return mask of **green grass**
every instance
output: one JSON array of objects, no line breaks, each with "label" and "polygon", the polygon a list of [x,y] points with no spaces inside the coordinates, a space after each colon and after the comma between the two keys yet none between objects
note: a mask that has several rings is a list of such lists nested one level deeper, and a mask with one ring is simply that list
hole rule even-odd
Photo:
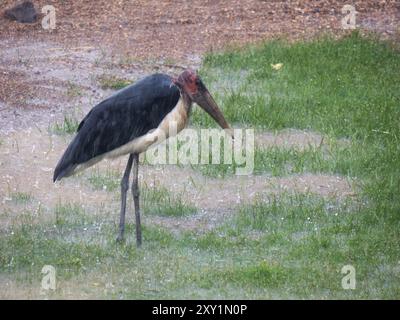
[{"label": "green grass", "polygon": [[30,193],[20,192],[16,192],[11,194],[11,198],[15,203],[26,204],[24,203],[29,203],[33,198],[31,194]]},{"label": "green grass", "polygon": [[[213,231],[200,236],[188,235],[186,241],[201,251],[212,252],[226,259],[234,255],[237,260],[236,266],[224,268],[228,276],[225,280],[219,270],[210,270],[200,279],[211,287],[217,283],[225,288],[235,282],[240,288],[247,287],[247,292],[263,286],[270,289],[278,288],[279,297],[322,298],[377,298],[400,297],[396,280],[398,275],[399,239],[396,230],[400,225],[399,221],[388,221],[387,217],[375,215],[373,208],[366,207],[361,203],[331,199],[324,199],[311,194],[284,194],[279,196],[272,196],[266,200],[258,200],[253,204],[240,206],[233,220]],[[352,291],[342,290],[340,269],[348,263],[356,268],[356,290]],[[261,276],[252,275],[254,282],[247,278],[252,272]],[[263,258],[265,262],[256,262]],[[213,277],[218,273],[218,280]]]},{"label": "green grass", "polygon": [[[178,217],[196,213],[196,208],[185,200],[184,199],[181,193],[172,193],[162,186],[154,186],[150,187],[146,185],[140,185],[140,191],[141,195],[140,198],[143,212],[150,215],[169,216],[173,216]],[[116,172],[108,171],[105,173],[101,173],[98,170],[89,176],[88,180],[95,190],[106,190],[111,192],[120,191],[120,181],[121,177]],[[131,193],[129,190],[129,197],[131,197]]]},{"label": "green grass", "polygon": [[89,183],[90,183],[94,190],[104,190],[112,192],[110,191],[120,190],[120,179],[121,181],[120,173],[114,171],[108,170],[107,169],[105,173],[103,173],[98,170],[92,172],[88,178]]},{"label": "green grass", "polygon": [[146,187],[142,188],[141,195],[145,214],[155,215],[175,217],[180,217],[196,213],[197,210],[194,206],[184,199],[182,193],[172,193],[168,191],[165,187]]},{"label": "green grass", "polygon": [[[288,195],[279,197],[272,197],[266,202],[259,201],[250,206],[243,206],[239,211],[236,222],[237,232],[241,233],[252,230],[260,232],[260,242],[266,241],[279,252],[288,249],[284,254],[285,259],[292,268],[293,273],[291,277],[296,276],[296,294],[312,294],[308,282],[311,278],[310,271],[315,279],[320,282],[319,287],[323,286],[340,294],[340,283],[335,283],[333,279],[337,276],[334,271],[346,264],[351,264],[356,268],[358,285],[357,293],[362,297],[368,297],[373,293],[375,288],[380,297],[398,297],[399,292],[396,285],[389,283],[395,280],[400,251],[398,246],[399,238],[395,231],[400,225],[400,221],[392,220],[384,214],[377,216],[373,207],[367,207],[349,202],[340,203],[336,200],[327,201],[311,195]],[[392,271],[380,274],[379,270],[385,268]],[[331,278],[332,284],[328,283]]]},{"label": "green grass", "polygon": [[[399,221],[388,221],[385,216],[371,216],[371,209],[351,200],[326,199],[310,194],[283,194],[265,199],[259,199],[254,204],[238,206],[236,214],[211,231],[174,233],[170,230],[145,224],[143,228],[143,248],[139,251],[134,244],[134,225],[128,223],[126,231],[127,241],[125,245],[118,245],[114,242],[117,231],[117,215],[108,211],[95,217],[77,204],[58,205],[54,210],[55,214],[54,220],[47,223],[36,223],[33,217],[28,217],[25,223],[11,226],[0,231],[0,272],[5,276],[22,275],[15,281],[40,286],[40,269],[47,264],[56,267],[58,288],[55,297],[61,297],[71,289],[68,281],[78,281],[74,288],[78,292],[87,292],[103,298],[331,298],[398,298],[400,294],[397,283],[399,246],[397,230],[400,226]],[[341,288],[341,268],[349,263],[356,268],[356,290],[345,290]]]},{"label": "green grass", "polygon": [[258,262],[256,261],[250,264],[242,266],[240,265],[233,265],[228,267],[217,269],[219,268],[211,268],[205,272],[204,271],[194,278],[200,288],[209,290],[217,285],[224,286],[228,284],[239,287],[248,289],[253,287],[258,289],[265,290],[265,288],[274,289],[284,283],[287,276],[287,270],[281,266],[274,263],[270,263],[265,260]]},{"label": "green grass", "polygon": [[278,147],[274,147],[266,149],[256,150],[255,155],[255,174],[267,173],[275,176],[279,176],[305,173],[309,172],[316,173],[323,173],[338,174],[352,177],[359,176],[363,176],[363,164],[368,160],[371,155],[358,143],[354,143],[350,145],[342,146],[333,141],[324,147],[308,147],[301,150]]},{"label": "green grass", "polygon": [[[271,172],[275,175],[287,173],[287,159],[291,159],[289,168],[298,167],[293,172],[300,172],[306,170],[347,174],[373,180],[371,188],[388,192],[384,197],[398,200],[400,192],[400,172],[398,164],[400,160],[399,138],[400,134],[400,90],[400,54],[388,44],[371,38],[363,38],[356,32],[336,42],[328,37],[309,42],[299,42],[291,45],[281,40],[235,50],[207,55],[201,73],[210,90],[223,110],[228,121],[242,127],[252,127],[271,130],[290,128],[313,130],[326,135],[335,143],[336,139],[347,138],[350,142],[348,146],[340,148],[333,146],[326,151],[332,155],[325,159],[319,150],[308,152],[285,151],[274,149],[267,152],[256,150],[255,166],[258,172]],[[212,120],[196,107],[193,116],[193,121],[196,126],[215,126]],[[213,175],[229,170],[227,166],[215,166],[215,168],[203,170],[207,175],[207,170]],[[283,68],[278,71],[272,69],[270,63],[283,62]],[[298,162],[306,162],[300,166]]]},{"label": "green grass", "polygon": [[[239,205],[232,216],[210,230],[184,231],[153,226],[144,218],[143,249],[137,250],[134,245],[134,225],[128,222],[126,245],[115,245],[119,212],[92,212],[78,204],[60,205],[46,213],[55,218],[47,223],[38,223],[34,215],[28,216],[27,222],[8,225],[0,229],[0,272],[2,276],[22,284],[31,283],[34,288],[39,288],[41,279],[40,271],[44,264],[55,265],[57,272],[58,287],[55,297],[65,297],[71,291],[101,298],[127,299],[222,298],[228,299],[303,298],[326,299],[399,299],[400,219],[400,124],[400,55],[386,43],[361,37],[356,33],[338,41],[325,38],[311,42],[290,44],[277,41],[233,51],[209,54],[201,71],[204,79],[231,122],[241,126],[275,130],[286,128],[309,129],[320,132],[330,138],[326,146],[301,150],[274,148],[256,151],[255,170],[257,174],[286,175],[307,172],[327,172],[356,177],[362,182],[360,194],[353,198],[322,198],[313,194],[286,193],[265,198],[259,197],[252,203]],[[183,195],[173,195],[165,189],[143,186],[144,214],[152,214],[191,218]],[[341,286],[341,267],[351,264],[356,268],[356,290],[344,290]],[[215,176],[233,174],[229,166],[193,166]],[[214,125],[204,114],[194,109],[195,125]],[[271,69],[270,63],[284,63],[279,71]],[[115,184],[114,193],[118,193],[119,178]],[[346,144],[339,144],[340,138],[346,138]]]},{"label": "green grass", "polygon": [[57,122],[53,125],[50,128],[50,132],[52,132],[58,135],[72,134],[76,133],[78,127],[80,122],[75,116],[64,115],[64,119],[61,123]]},{"label": "green grass", "polygon": [[[317,146],[307,146],[303,148],[288,148],[284,146],[274,146],[266,148],[255,147],[254,158],[254,167],[253,174],[258,175],[264,174],[272,176],[285,176],[293,174],[312,173],[317,173],[338,174],[352,177],[361,176],[365,176],[365,165],[375,157],[365,145],[365,144],[357,140],[349,143],[340,143],[335,137],[326,139],[325,145]],[[244,165],[238,165],[234,160],[232,164],[196,165],[192,165],[192,168],[199,171],[206,176],[222,178],[234,175],[237,169]],[[221,153],[220,158],[223,159],[223,148],[221,148]]]},{"label": "green grass", "polygon": [[120,78],[112,75],[108,75],[104,74],[99,77],[98,78],[98,82],[101,88],[104,89],[109,89],[118,90],[123,88],[132,83],[132,81],[125,79]]},{"label": "green grass", "polygon": [[[364,292],[361,296],[399,297],[399,290],[392,284],[398,273],[398,264],[400,239],[398,235],[400,204],[400,150],[399,146],[400,126],[400,53],[386,43],[354,34],[337,41],[325,38],[310,42],[290,45],[282,41],[269,42],[264,45],[207,55],[202,73],[229,121],[239,126],[276,130],[287,128],[309,129],[320,132],[329,137],[330,143],[322,148],[309,148],[301,151],[276,147],[264,150],[255,150],[255,174],[287,175],[306,172],[322,172],[357,177],[363,180],[361,196],[365,205],[354,209],[354,213],[343,216],[347,209],[339,207],[337,217],[326,214],[322,204],[287,203],[281,199],[273,201],[268,205],[256,203],[253,207],[240,209],[238,225],[247,225],[259,232],[270,232],[269,243],[282,242],[293,234],[306,235],[307,240],[299,246],[288,243],[281,245],[281,251],[291,247],[286,257],[293,263],[297,263],[290,256],[308,263],[310,272],[300,269],[300,283],[292,286],[304,285],[303,292],[312,297],[318,290],[310,290],[313,285],[328,286],[326,272],[336,270],[340,260],[356,265],[361,277],[363,290],[370,290],[370,295]],[[302,231],[296,230],[302,215],[308,214],[312,222],[316,212],[321,214],[316,227],[317,233],[309,237],[311,230]],[[215,177],[233,173],[234,165],[204,166],[202,172]],[[195,124],[202,126],[215,126],[210,119],[195,111]],[[285,66],[278,71],[272,69],[269,64],[282,62]],[[342,137],[350,141],[344,145],[337,143]]]},{"label": "green grass", "polygon": [[85,213],[83,207],[76,204],[68,204],[64,205],[58,204],[54,210],[55,220],[55,226],[61,228],[64,226],[79,226],[83,227],[90,224],[95,222],[94,218],[90,219]]},{"label": "green grass", "polygon": [[[295,128],[310,129],[338,136],[352,137],[355,135],[362,138],[374,136],[373,129],[384,131],[388,130],[387,123],[394,124],[400,112],[396,107],[399,97],[397,82],[399,78],[399,54],[386,45],[373,40],[360,37],[356,32],[338,42],[327,38],[312,42],[288,44],[283,41],[268,42],[263,45],[237,50],[207,55],[201,73],[209,88],[223,108],[229,122],[271,129]],[[195,110],[195,123],[203,125],[211,125],[212,120]],[[273,70],[269,64],[281,61],[285,66],[279,71]]]}]

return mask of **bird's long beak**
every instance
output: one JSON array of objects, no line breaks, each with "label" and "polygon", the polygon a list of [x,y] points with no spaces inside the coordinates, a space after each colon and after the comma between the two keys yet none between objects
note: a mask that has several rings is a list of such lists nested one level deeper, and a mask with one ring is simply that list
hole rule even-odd
[{"label": "bird's long beak", "polygon": [[233,131],[225,119],[220,109],[211,95],[208,90],[204,87],[200,89],[198,93],[194,95],[193,100],[215,120],[223,129],[227,129],[229,133],[232,137],[233,139]]}]

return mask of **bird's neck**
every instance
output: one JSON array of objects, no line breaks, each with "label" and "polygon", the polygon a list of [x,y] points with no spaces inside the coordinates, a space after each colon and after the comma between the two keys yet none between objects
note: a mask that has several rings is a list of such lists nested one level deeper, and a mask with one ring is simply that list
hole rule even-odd
[{"label": "bird's neck", "polygon": [[190,117],[192,108],[192,101],[190,97],[184,92],[182,92],[181,97],[183,104],[183,106],[187,115],[188,119]]}]

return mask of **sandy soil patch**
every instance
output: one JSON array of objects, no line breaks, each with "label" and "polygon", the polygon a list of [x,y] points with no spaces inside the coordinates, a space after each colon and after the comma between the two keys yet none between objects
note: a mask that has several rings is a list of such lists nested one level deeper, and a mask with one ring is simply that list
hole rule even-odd
[{"label": "sandy soil patch", "polygon": [[[70,140],[71,136],[59,136],[50,134],[44,129],[31,128],[3,136],[0,148],[0,177],[2,181],[0,185],[0,208],[9,214],[1,216],[3,226],[16,215],[28,212],[34,213],[41,209],[52,218],[53,213],[52,209],[59,204],[77,203],[94,212],[114,212],[117,219],[119,211],[119,189],[115,192],[108,192],[104,190],[94,190],[87,180],[88,176],[96,170],[103,172],[109,171],[122,173],[126,164],[126,157],[104,161],[80,175],[63,180],[53,185],[52,178],[54,167]],[[188,167],[180,168],[172,165],[158,166],[141,165],[140,170],[140,179],[150,187],[164,186],[171,192],[180,194],[199,209],[198,214],[184,218],[166,218],[147,216],[146,219],[175,227],[194,228],[209,228],[218,221],[222,221],[225,215],[230,215],[239,204],[251,202],[257,197],[264,197],[282,192],[310,192],[326,197],[344,198],[355,195],[352,182],[345,177],[328,175],[306,174],[283,177],[271,177],[267,175],[249,176],[233,176],[222,179],[206,177]],[[12,196],[18,193],[30,194],[32,200],[22,204],[15,203]],[[287,131],[285,135],[294,147],[298,132],[294,133],[296,138],[291,139]],[[278,146],[281,139],[275,139]],[[301,139],[298,144],[304,145]],[[129,200],[129,211],[131,205]]]}]

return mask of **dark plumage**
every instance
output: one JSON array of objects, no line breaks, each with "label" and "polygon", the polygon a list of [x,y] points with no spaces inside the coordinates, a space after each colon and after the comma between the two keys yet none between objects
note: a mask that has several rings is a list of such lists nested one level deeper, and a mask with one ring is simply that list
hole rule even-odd
[{"label": "dark plumage", "polygon": [[121,90],[97,105],[89,112],[79,125],[77,134],[67,149],[57,165],[54,174],[53,180],[56,181],[71,174],[76,166],[115,149],[148,132],[153,129],[157,128],[165,116],[174,108],[178,101],[180,96],[179,90],[173,83],[170,76],[162,74],[155,74],[145,78],[140,81]]}]

